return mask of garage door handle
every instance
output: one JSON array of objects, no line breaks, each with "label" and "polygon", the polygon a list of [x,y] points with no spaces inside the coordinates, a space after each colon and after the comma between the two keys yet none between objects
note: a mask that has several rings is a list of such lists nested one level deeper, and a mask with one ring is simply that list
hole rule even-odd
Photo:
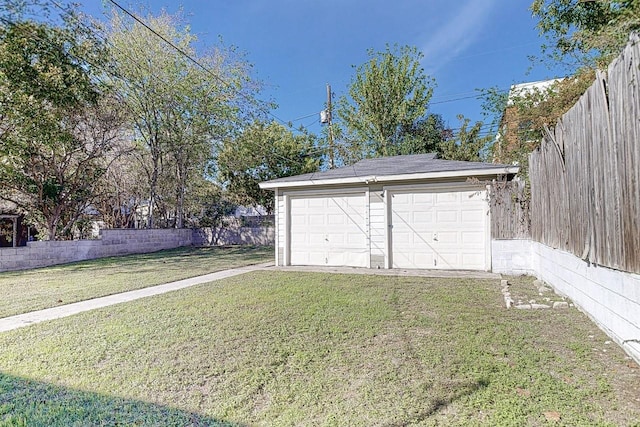
[{"label": "garage door handle", "polygon": [[433,235],[433,239],[434,241],[438,241],[438,237],[437,233],[434,233]]}]

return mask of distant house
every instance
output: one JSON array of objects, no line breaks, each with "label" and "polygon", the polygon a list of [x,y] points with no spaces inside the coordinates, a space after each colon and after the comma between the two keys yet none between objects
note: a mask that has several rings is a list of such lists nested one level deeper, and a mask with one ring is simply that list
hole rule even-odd
[{"label": "distant house", "polygon": [[499,163],[508,161],[513,150],[518,149],[521,143],[520,139],[522,131],[527,129],[530,125],[520,117],[518,110],[514,102],[515,98],[538,92],[543,96],[556,83],[563,79],[551,79],[542,81],[530,82],[520,84],[512,85],[510,89],[505,110],[500,123],[500,132],[498,132],[494,146],[494,154],[493,161]]},{"label": "distant house", "polygon": [[17,208],[14,204],[6,202],[0,202],[0,247],[12,247],[25,246],[27,242],[33,238],[33,230],[24,223],[24,216],[18,212]]},{"label": "distant house", "polygon": [[376,268],[491,270],[490,235],[490,221],[486,182],[499,177],[512,178],[519,167],[497,164],[443,160],[435,154],[422,154],[366,159],[348,167],[277,179],[261,183],[259,187],[275,191],[276,265],[346,266]]},{"label": "distant house", "polygon": [[256,227],[264,225],[272,224],[274,219],[274,215],[269,215],[266,208],[259,205],[257,206],[237,206],[234,213],[234,217],[240,225],[252,227]]}]

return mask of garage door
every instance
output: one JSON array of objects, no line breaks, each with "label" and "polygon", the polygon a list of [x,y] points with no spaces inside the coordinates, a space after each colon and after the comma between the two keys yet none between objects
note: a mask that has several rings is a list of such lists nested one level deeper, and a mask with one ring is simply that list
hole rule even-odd
[{"label": "garage door", "polygon": [[394,268],[464,269],[486,270],[487,207],[486,209],[486,191],[457,191],[453,192],[437,191],[410,191],[391,193],[392,226],[391,230],[392,264]]},{"label": "garage door", "polygon": [[366,209],[364,193],[337,196],[305,197],[291,197],[290,202],[290,259],[291,265],[312,265],[368,267],[368,255],[366,227]]}]

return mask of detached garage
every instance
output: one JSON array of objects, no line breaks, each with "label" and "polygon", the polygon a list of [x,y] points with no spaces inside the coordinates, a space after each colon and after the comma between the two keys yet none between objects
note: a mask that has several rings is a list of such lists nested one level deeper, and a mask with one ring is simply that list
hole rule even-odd
[{"label": "detached garage", "polygon": [[260,188],[274,190],[276,198],[276,265],[348,266],[373,268],[490,270],[490,226],[487,181],[502,177],[510,178],[518,171],[517,167],[496,164],[442,160],[435,154],[427,154],[367,159],[348,167],[278,179],[261,183]]}]

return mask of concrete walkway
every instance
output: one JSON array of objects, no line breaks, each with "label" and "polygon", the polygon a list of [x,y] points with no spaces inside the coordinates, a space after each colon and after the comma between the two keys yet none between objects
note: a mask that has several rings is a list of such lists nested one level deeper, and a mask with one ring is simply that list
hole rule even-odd
[{"label": "concrete walkway", "polygon": [[0,319],[0,332],[5,332],[41,322],[65,317],[91,310],[143,298],[189,287],[200,284],[235,276],[262,269],[274,264],[270,263],[259,264],[221,271],[173,282],[141,289],[83,301],[27,313],[12,316]]},{"label": "concrete walkway", "polygon": [[462,278],[485,279],[501,279],[501,274],[483,271],[467,270],[452,270],[418,269],[375,269],[355,267],[333,267],[311,266],[287,266],[285,267],[277,266],[269,268],[269,270],[282,271],[297,271],[345,274],[377,275],[390,276],[419,277],[446,278]]}]

